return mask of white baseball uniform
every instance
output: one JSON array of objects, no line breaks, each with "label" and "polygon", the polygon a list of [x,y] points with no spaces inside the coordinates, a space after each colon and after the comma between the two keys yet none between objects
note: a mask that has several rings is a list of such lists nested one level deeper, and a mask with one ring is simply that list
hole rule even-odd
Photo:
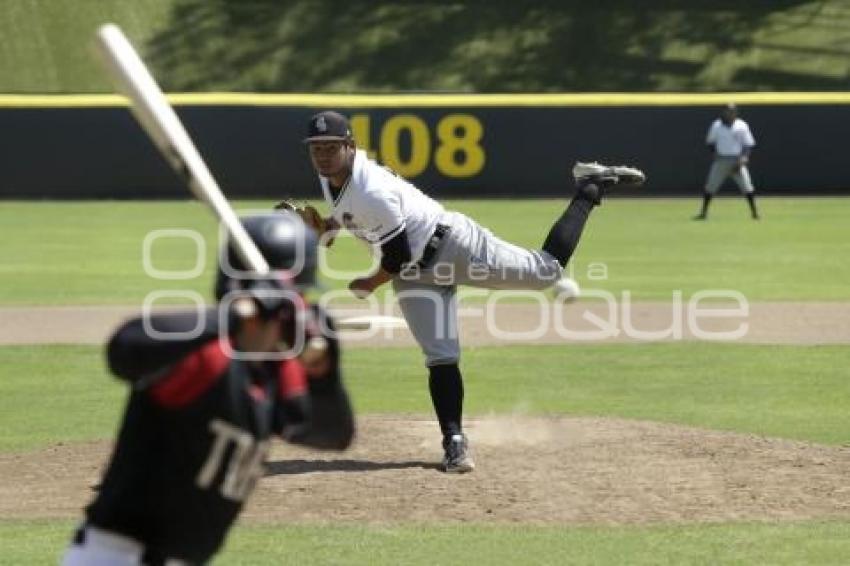
[{"label": "white baseball uniform", "polygon": [[747,123],[740,118],[736,118],[730,127],[725,124],[718,118],[711,124],[705,142],[715,146],[715,158],[711,166],[705,186],[705,192],[712,194],[716,193],[727,177],[732,176],[742,193],[752,193],[754,189],[747,166],[743,165],[738,168],[739,158],[745,150],[754,146],[756,142]]},{"label": "white baseball uniform", "polygon": [[524,249],[502,240],[463,214],[448,211],[413,185],[367,157],[364,151],[357,149],[351,175],[334,199],[326,178],[319,176],[324,196],[330,207],[333,218],[357,237],[377,247],[406,229],[412,257],[409,267],[395,277],[393,283],[404,316],[415,338],[424,352],[427,366],[455,363],[460,355],[457,326],[456,285],[461,284],[494,289],[546,289],[562,277],[563,269],[556,258],[544,251]]},{"label": "white baseball uniform", "polygon": [[427,242],[445,211],[442,205],[425,195],[414,186],[388,169],[370,160],[362,150],[357,150],[352,169],[352,174],[335,199],[330,189],[327,178],[319,176],[325,198],[331,209],[333,218],[357,237],[374,246],[380,246],[406,229],[413,259],[418,261]]}]

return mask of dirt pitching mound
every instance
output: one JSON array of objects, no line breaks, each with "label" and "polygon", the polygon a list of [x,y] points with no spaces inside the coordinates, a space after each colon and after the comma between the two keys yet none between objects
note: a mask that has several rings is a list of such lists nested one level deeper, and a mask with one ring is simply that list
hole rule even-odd
[{"label": "dirt pitching mound", "polygon": [[[748,520],[785,520],[850,517],[850,449],[647,422],[596,418],[489,417],[471,420],[468,425],[478,469],[464,476],[450,476],[437,471],[440,449],[436,424],[430,419],[398,416],[361,418],[357,443],[343,454],[313,452],[279,444],[273,451],[266,475],[253,496],[243,520],[250,522],[373,522],[440,521],[515,522],[538,524],[632,524],[637,523]],[[0,518],[76,517],[93,492],[111,445],[105,441],[54,446],[40,451],[0,455]]]}]

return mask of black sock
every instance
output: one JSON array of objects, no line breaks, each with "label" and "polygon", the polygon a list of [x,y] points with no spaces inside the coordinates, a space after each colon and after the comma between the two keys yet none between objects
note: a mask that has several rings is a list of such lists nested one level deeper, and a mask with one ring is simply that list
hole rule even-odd
[{"label": "black sock", "polygon": [[699,215],[704,217],[707,216],[708,209],[713,196],[711,193],[705,192],[703,196],[702,210]]},{"label": "black sock", "polygon": [[750,208],[752,217],[757,219],[758,215],[754,195],[754,193],[746,193],[746,197]]},{"label": "black sock", "polygon": [[458,365],[454,364],[437,365],[429,367],[429,387],[434,408],[444,437],[462,433],[462,410],[464,391],[462,377]]},{"label": "black sock", "polygon": [[562,267],[566,267],[567,263],[577,247],[586,222],[595,204],[588,196],[586,192],[579,192],[572,200],[566,210],[552,227],[543,245],[542,249],[556,258]]}]

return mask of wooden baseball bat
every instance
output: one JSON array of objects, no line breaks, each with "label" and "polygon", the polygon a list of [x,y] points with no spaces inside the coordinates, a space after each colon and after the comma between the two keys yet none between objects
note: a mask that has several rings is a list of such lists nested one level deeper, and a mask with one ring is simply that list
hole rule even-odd
[{"label": "wooden baseball bat", "polygon": [[[256,273],[265,274],[269,272],[268,264],[240,222],[167,99],[140,57],[119,27],[113,24],[105,24],[97,30],[95,45],[116,88],[130,100],[132,113],[165,158],[197,198],[208,205],[225,227],[242,262]],[[356,317],[351,320],[344,319],[338,322],[339,329],[362,330],[387,324],[379,317],[374,321]]]},{"label": "wooden baseball bat", "polygon": [[119,27],[113,24],[105,24],[97,30],[95,45],[116,88],[130,100],[132,113],[166,159],[197,198],[209,206],[227,231],[239,257],[250,270],[260,274],[269,273],[268,264],[244,228],[216,182],[175,112],[138,54]]}]

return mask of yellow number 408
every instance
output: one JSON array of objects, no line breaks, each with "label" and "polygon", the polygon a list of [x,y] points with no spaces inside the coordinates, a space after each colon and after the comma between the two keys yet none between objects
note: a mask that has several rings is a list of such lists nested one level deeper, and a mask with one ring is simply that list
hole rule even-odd
[{"label": "yellow number 408", "polygon": [[[383,164],[405,177],[412,178],[424,172],[428,167],[432,150],[431,134],[426,123],[414,114],[401,114],[393,116],[384,123],[379,136],[379,154],[372,149],[370,131],[370,117],[366,114],[356,114],[351,117],[351,125],[358,147],[367,151],[370,157],[378,157]],[[480,143],[483,136],[483,126],[476,116],[465,114],[449,114],[440,119],[436,127],[437,144],[434,153],[434,165],[443,176],[458,178],[471,177],[481,172],[485,163],[485,152]],[[410,141],[410,154],[406,160],[402,157],[399,140],[404,131],[408,134]]]}]

